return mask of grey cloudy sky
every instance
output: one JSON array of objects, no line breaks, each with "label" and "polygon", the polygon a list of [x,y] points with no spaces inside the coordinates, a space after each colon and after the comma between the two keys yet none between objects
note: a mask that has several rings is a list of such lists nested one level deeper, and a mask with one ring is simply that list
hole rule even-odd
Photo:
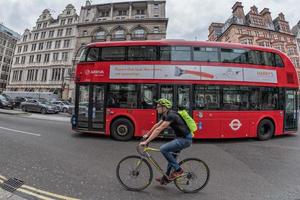
[{"label": "grey cloudy sky", "polygon": [[[211,22],[224,22],[231,14],[231,9],[236,0],[219,0],[215,1],[209,0],[167,0],[166,10],[169,21],[167,33],[167,38],[178,39],[188,39],[193,40],[196,38],[199,40],[207,40],[208,28]],[[15,31],[22,34],[26,27],[30,29],[34,26],[37,19],[44,9],[50,9],[54,18],[56,18],[69,3],[73,4],[76,8],[78,15],[80,11],[80,7],[85,4],[85,0],[0,0],[0,22]],[[287,22],[288,20],[292,28],[300,19],[299,11],[300,7],[299,0],[242,0],[244,8],[245,14],[249,12],[251,6],[256,5],[260,12],[264,7],[269,8],[273,19],[277,17],[280,12],[284,12]],[[92,3],[96,4],[112,2],[117,2],[128,1],[130,0],[93,0]]]}]

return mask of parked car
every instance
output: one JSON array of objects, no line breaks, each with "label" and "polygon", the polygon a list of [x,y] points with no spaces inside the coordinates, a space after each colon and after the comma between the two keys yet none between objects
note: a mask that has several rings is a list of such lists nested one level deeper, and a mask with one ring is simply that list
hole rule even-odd
[{"label": "parked car", "polygon": [[68,112],[69,112],[70,108],[70,104],[68,102],[62,101],[55,101],[51,102],[55,105],[56,105],[60,107],[60,111],[65,113]]},{"label": "parked car", "polygon": [[13,100],[6,95],[1,94],[0,97],[0,108],[7,108],[14,109],[14,104]]},{"label": "parked car", "polygon": [[22,102],[28,101],[30,99],[23,97],[15,97],[14,101],[15,105],[15,107],[19,108]]},{"label": "parked car", "polygon": [[42,99],[29,99],[28,101],[24,102],[21,103],[21,109],[26,112],[29,111],[35,112],[39,112],[43,114],[50,113],[58,113],[60,110],[61,109],[57,106],[46,100]]}]

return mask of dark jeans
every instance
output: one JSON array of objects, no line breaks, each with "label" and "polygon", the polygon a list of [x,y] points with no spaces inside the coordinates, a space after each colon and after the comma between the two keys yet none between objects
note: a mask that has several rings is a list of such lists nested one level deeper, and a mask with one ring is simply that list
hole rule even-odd
[{"label": "dark jeans", "polygon": [[172,153],[178,153],[182,150],[192,145],[192,137],[184,138],[182,138],[178,137],[173,140],[165,144],[160,147],[160,151],[167,160],[168,161],[168,165],[166,174],[169,175],[172,169],[172,168],[179,171],[180,167],[176,159],[176,155],[175,157]]}]

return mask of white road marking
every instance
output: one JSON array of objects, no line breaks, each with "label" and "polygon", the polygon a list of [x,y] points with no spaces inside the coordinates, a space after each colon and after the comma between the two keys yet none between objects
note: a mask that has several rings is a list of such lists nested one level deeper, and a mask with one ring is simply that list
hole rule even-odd
[{"label": "white road marking", "polygon": [[28,132],[17,130],[4,127],[0,127],[0,129],[6,130],[14,132],[21,133],[34,136],[42,136],[40,134]]}]

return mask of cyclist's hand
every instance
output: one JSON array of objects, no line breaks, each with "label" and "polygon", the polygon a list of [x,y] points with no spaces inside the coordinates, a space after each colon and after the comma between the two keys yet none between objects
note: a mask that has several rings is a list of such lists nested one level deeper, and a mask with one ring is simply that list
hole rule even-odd
[{"label": "cyclist's hand", "polygon": [[147,146],[148,144],[148,142],[144,141],[142,142],[141,143],[140,141],[139,146]]},{"label": "cyclist's hand", "polygon": [[148,138],[149,136],[150,135],[146,134],[142,136],[144,137],[143,138],[144,140]]}]

